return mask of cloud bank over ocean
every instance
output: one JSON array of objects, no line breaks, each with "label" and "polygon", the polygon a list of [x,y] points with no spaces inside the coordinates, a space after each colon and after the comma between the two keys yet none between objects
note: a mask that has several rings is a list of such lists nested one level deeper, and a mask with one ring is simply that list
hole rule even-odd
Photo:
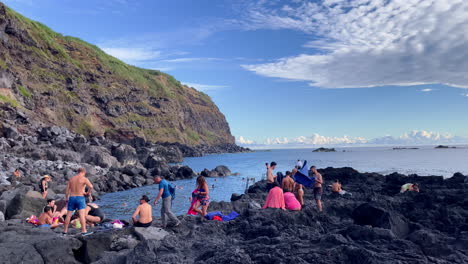
[{"label": "cloud bank over ocean", "polygon": [[244,138],[243,136],[239,136],[236,140],[237,144],[247,147],[256,148],[302,148],[324,146],[337,146],[378,146],[382,145],[397,146],[427,145],[444,144],[461,144],[468,143],[468,138],[456,136],[446,133],[441,133],[425,131],[412,131],[397,137],[391,136],[385,136],[372,139],[367,139],[363,137],[350,137],[346,136],[340,137],[328,137],[317,134],[313,134],[310,136],[301,136],[293,138],[269,138],[262,142],[258,142]]}]

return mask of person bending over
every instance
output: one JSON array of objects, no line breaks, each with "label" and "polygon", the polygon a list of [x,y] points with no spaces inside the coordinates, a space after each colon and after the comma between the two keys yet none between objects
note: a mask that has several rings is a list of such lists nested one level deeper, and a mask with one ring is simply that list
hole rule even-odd
[{"label": "person bending over", "polygon": [[[139,202],[140,204],[136,209],[132,216],[132,219],[134,227],[147,227],[151,226],[152,222],[152,208],[150,204],[148,202],[151,200],[145,195],[144,195],[140,198]],[[137,217],[138,215],[138,219],[137,221]]]},{"label": "person bending over", "polygon": [[86,217],[85,218],[88,223],[92,226],[93,226],[96,224],[100,223],[104,220],[105,216],[105,215],[102,211],[97,204],[93,203],[87,203],[86,207],[85,212]]}]

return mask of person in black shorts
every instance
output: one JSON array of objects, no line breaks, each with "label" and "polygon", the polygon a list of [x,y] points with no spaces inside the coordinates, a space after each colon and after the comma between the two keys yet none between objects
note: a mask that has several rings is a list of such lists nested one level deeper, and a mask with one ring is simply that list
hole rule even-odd
[{"label": "person in black shorts", "polygon": [[[133,215],[132,216],[133,226],[136,227],[147,227],[151,226],[152,222],[152,208],[150,204],[148,202],[151,200],[145,195],[144,195],[139,200],[140,204],[136,209]],[[137,215],[139,219],[137,221]]]},{"label": "person in black shorts", "polygon": [[315,178],[315,183],[313,191],[314,195],[314,200],[315,198],[319,211],[321,212],[323,211],[322,206],[322,201],[321,203],[322,198],[323,188],[322,190],[323,179],[322,175],[318,172],[315,166],[312,166],[310,169],[312,174]]},{"label": "person in black shorts", "polygon": [[265,164],[267,168],[267,191],[269,192],[273,187],[277,186],[276,182],[276,178],[273,174],[273,170],[275,170],[277,163],[273,161],[273,162],[269,163],[271,164],[265,163]]}]

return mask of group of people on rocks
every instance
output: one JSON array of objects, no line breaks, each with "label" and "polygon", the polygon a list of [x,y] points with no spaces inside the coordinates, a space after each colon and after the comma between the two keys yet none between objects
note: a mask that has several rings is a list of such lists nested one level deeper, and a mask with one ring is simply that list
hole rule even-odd
[{"label": "group of people on rocks", "polygon": [[[82,235],[86,235],[92,233],[87,231],[87,225],[92,226],[100,223],[104,220],[105,216],[103,212],[97,204],[91,202],[92,198],[93,185],[86,176],[86,169],[80,168],[77,175],[71,178],[67,183],[64,200],[56,201],[53,199],[48,199],[47,204],[38,218],[36,224],[40,227],[51,228],[55,228],[62,224],[64,225],[63,234],[68,232],[70,224],[76,228],[81,228]],[[171,210],[175,188],[160,176],[156,176],[153,181],[160,186],[152,205],[156,205],[161,199],[161,227],[165,228],[170,220],[173,224],[175,228],[180,225],[180,221]],[[196,181],[197,185],[196,189],[192,193],[192,204],[189,211],[199,214],[203,217],[207,214],[209,203],[209,189],[208,184],[203,176],[199,176]],[[147,195],[143,195],[139,200],[139,204],[134,212],[132,216],[133,226],[138,227],[147,227],[151,226],[153,221],[152,214],[152,207],[150,203],[150,199]],[[47,196],[48,183],[52,180],[50,176],[44,175],[39,182],[39,188],[44,198],[48,197]],[[15,172],[14,175],[19,173]]]},{"label": "group of people on rocks", "polygon": [[[81,228],[82,235],[87,235],[87,225],[93,226],[100,223],[105,219],[105,215],[98,205],[92,202],[92,196],[93,186],[86,176],[85,168],[80,168],[77,175],[71,178],[66,185],[65,200],[48,199],[47,204],[38,218],[36,224],[40,227],[55,228],[60,225],[64,225],[63,233],[67,234],[70,224],[77,228]],[[295,180],[295,175],[301,171],[303,164],[299,159],[292,171],[287,171],[285,176],[278,177],[273,173],[277,166],[276,162],[266,163],[267,173],[267,187],[268,193],[265,203],[262,208],[279,208],[285,210],[297,211],[302,210],[304,203],[304,186]],[[153,181],[160,186],[152,205],[157,204],[161,199],[161,227],[166,228],[168,220],[173,222],[175,227],[179,226],[181,222],[171,210],[173,197],[175,196],[175,188],[160,176],[156,176]],[[210,201],[208,184],[203,176],[198,176],[196,182],[196,188],[192,193],[191,204],[187,214],[206,216]],[[146,194],[139,199],[139,204],[132,216],[133,226],[138,227],[148,227],[153,224],[151,200]],[[323,177],[317,170],[315,166],[310,166],[309,177],[314,177],[313,190],[314,199],[320,212],[323,211],[322,201],[323,187],[324,182]],[[48,184],[51,180],[50,175],[44,175],[39,182],[39,188],[44,199],[48,196]],[[340,181],[336,180],[331,186],[331,192],[340,195],[351,194],[343,190]],[[401,193],[409,191],[419,192],[419,186],[415,183],[406,183],[401,188]],[[22,177],[18,169],[12,174],[16,178]]]},{"label": "group of people on rocks", "polygon": [[[268,195],[263,208],[279,208],[284,210],[289,209],[287,210],[297,211],[301,210],[304,205],[304,187],[301,183],[296,182],[294,178],[299,169],[301,169],[304,164],[299,159],[292,171],[287,171],[284,178],[279,178],[272,173],[276,169],[277,163],[273,161],[270,164],[266,163],[267,171],[267,185]],[[316,178],[313,188],[314,198],[320,213],[322,210],[322,198],[323,188],[322,190],[323,179],[322,175],[318,172],[315,166],[310,167],[310,175]]]},{"label": "group of people on rocks", "polygon": [[[304,205],[304,186],[295,180],[295,176],[303,167],[305,163],[298,159],[294,168],[290,171],[286,171],[286,175],[282,178],[280,174],[275,176],[273,172],[277,166],[277,162],[266,163],[267,173],[266,172],[268,196],[262,208],[279,208],[285,210],[297,211],[301,210]],[[313,191],[314,199],[317,205],[319,212],[323,212],[322,199],[324,179],[322,175],[317,171],[316,166],[311,166],[307,176],[314,178]],[[330,185],[332,193],[340,195],[352,195],[352,194],[342,189],[342,183],[337,179]],[[419,192],[419,187],[417,183],[407,183],[401,186],[400,194],[409,191]]]}]

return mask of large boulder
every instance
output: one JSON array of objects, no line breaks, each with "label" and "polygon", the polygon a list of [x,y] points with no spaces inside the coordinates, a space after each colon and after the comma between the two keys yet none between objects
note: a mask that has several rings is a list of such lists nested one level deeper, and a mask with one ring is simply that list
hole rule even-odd
[{"label": "large boulder", "polygon": [[180,149],[174,146],[167,146],[157,145],[152,148],[154,154],[164,157],[169,163],[175,163],[182,162],[183,160],[183,155]]},{"label": "large boulder", "polygon": [[11,263],[34,264],[39,264],[44,262],[41,256],[37,251],[34,246],[26,243],[8,242],[10,243],[0,243],[0,263]]},{"label": "large boulder", "polygon": [[135,229],[135,233],[138,238],[143,241],[148,240],[159,240],[157,241],[163,240],[167,235],[168,237],[169,233],[163,229],[155,227],[149,227],[145,228],[137,227]]},{"label": "large boulder", "polygon": [[195,177],[196,175],[192,169],[190,167],[186,166],[179,167],[176,173],[176,178],[179,179],[186,179]]},{"label": "large boulder", "polygon": [[355,209],[352,213],[352,217],[355,224],[362,225],[369,225],[373,227],[378,227],[388,229],[392,231],[397,237],[402,238],[406,236],[409,233],[410,229],[408,221],[402,216],[395,212],[384,209],[370,203],[364,203]]},{"label": "large boulder", "polygon": [[12,127],[8,125],[4,125],[2,129],[2,133],[4,138],[16,140],[17,139],[21,136],[18,130],[14,127]]},{"label": "large boulder", "polygon": [[11,201],[7,208],[6,213],[6,218],[8,219],[13,218],[17,218],[24,219],[32,215],[36,215],[40,214],[43,208],[46,204],[46,200],[42,198],[42,196],[39,192],[33,191],[29,191],[25,193],[18,192],[15,196]]},{"label": "large boulder", "polygon": [[201,176],[208,177],[216,177],[218,176],[217,173],[216,173],[205,168],[200,174]]},{"label": "large boulder", "polygon": [[119,164],[118,160],[113,156],[110,154],[108,150],[102,147],[96,146],[90,146],[87,151],[83,154],[82,161],[83,162],[92,164],[105,168],[117,167]]},{"label": "large boulder", "polygon": [[53,237],[44,239],[34,244],[35,248],[40,254],[45,262],[46,263],[80,263],[74,257],[74,251],[78,250],[82,245],[80,241],[76,239],[69,239],[61,237]]},{"label": "large boulder", "polygon": [[220,165],[216,167],[213,171],[219,176],[230,176],[231,174],[231,172],[228,167],[223,165]]},{"label": "large boulder", "polygon": [[138,164],[140,162],[139,161],[136,150],[132,146],[125,144],[121,144],[112,148],[112,155],[117,158],[118,161],[124,166],[130,165],[134,166]]},{"label": "large boulder", "polygon": [[152,156],[148,157],[145,163],[145,167],[148,168],[154,168],[161,167],[161,166],[166,164],[166,162],[165,158],[161,157],[162,156],[150,155]]}]

